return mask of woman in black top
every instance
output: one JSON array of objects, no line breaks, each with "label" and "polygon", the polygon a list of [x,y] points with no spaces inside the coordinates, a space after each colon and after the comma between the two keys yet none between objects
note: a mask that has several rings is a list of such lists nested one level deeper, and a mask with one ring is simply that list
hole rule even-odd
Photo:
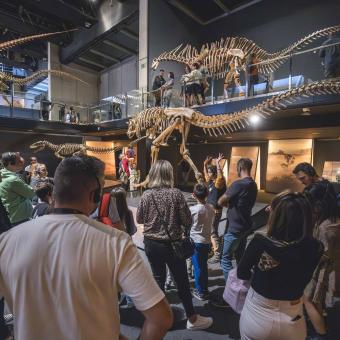
[{"label": "woman in black top", "polygon": [[250,243],[238,267],[237,274],[240,279],[248,280],[252,277],[251,288],[248,293],[246,301],[240,318],[240,330],[242,339],[277,340],[304,340],[306,336],[306,327],[302,307],[302,298],[304,289],[309,282],[323,252],[323,247],[321,243],[312,237],[313,224],[312,217],[312,210],[308,200],[303,194],[293,193],[286,193],[274,199],[271,205],[271,213],[269,218],[267,235],[256,234]]}]

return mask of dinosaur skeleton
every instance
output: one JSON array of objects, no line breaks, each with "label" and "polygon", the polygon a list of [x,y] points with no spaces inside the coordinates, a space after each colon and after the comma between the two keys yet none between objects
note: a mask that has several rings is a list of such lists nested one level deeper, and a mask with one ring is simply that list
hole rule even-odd
[{"label": "dinosaur skeleton", "polygon": [[[79,81],[87,85],[89,84],[73,75],[66,72],[61,71],[57,70],[41,70],[34,73],[27,77],[22,78],[16,77],[4,72],[0,72],[0,90],[4,90],[8,89],[6,82],[10,82],[21,86],[30,83],[35,80],[40,78],[45,77],[49,74],[55,75],[60,77],[64,77]],[[76,29],[68,30],[58,32],[46,33],[28,36],[12,40],[6,42],[0,43],[0,51],[17,46],[18,45],[59,34],[75,31]]]},{"label": "dinosaur skeleton", "polygon": [[34,73],[27,77],[21,78],[14,77],[9,74],[0,71],[0,87],[8,87],[4,82],[4,81],[8,81],[16,84],[21,86],[26,84],[26,85],[32,82],[37,79],[45,77],[49,74],[72,79],[80,82],[87,86],[89,85],[88,83],[77,77],[69,73],[63,71],[57,70],[41,70]]},{"label": "dinosaur skeleton", "polygon": [[7,49],[12,48],[18,45],[19,45],[36,40],[41,39],[55,35],[61,34],[74,31],[78,29],[70,29],[72,30],[68,30],[56,32],[46,33],[28,36],[19,38],[12,40],[6,42],[0,43],[0,51]]},{"label": "dinosaur skeleton", "polygon": [[274,53],[270,53],[258,46],[252,41],[243,37],[228,37],[215,42],[204,44],[199,51],[194,47],[187,45],[182,48],[182,44],[168,52],[164,52],[152,61],[152,69],[156,70],[160,62],[165,61],[173,61],[191,66],[195,63],[200,62],[208,70],[210,75],[219,78],[224,77],[227,72],[225,67],[233,61],[236,66],[245,70],[247,57],[252,53],[258,61],[263,62],[257,66],[260,73],[267,74],[277,69],[289,58],[290,54],[298,50],[319,38],[324,37],[332,33],[340,31],[340,25],[337,25],[319,30],[310,34],[294,43],[282,50]]},{"label": "dinosaur skeleton", "polygon": [[[243,129],[250,125],[250,117],[257,115],[263,118],[267,118],[273,114],[286,108],[288,104],[295,102],[302,97],[309,97],[314,95],[335,94],[340,94],[340,79],[333,79],[314,83],[290,90],[286,92],[272,97],[255,106],[243,110],[238,112],[207,116],[190,108],[168,108],[157,107],[145,109],[129,120],[127,135],[131,140],[135,135],[139,141],[145,136],[153,140],[151,150],[151,158],[153,163],[157,160],[160,146],[167,144],[167,140],[175,130],[179,130],[182,138],[180,149],[180,153],[184,159],[189,163],[195,174],[196,179],[199,180],[202,176],[191,159],[189,151],[186,145],[190,127],[192,125],[203,129],[204,133],[214,137],[233,133]],[[140,185],[144,186],[148,183],[148,178]]]},{"label": "dinosaur skeleton", "polygon": [[41,151],[46,148],[48,148],[53,151],[55,156],[62,159],[66,157],[70,157],[74,155],[84,155],[88,151],[101,154],[109,153],[113,153],[123,148],[121,147],[114,147],[110,148],[106,147],[98,147],[88,146],[84,144],[78,144],[68,143],[57,145],[44,140],[45,141],[38,141],[30,145],[30,149],[32,149],[34,153]]}]

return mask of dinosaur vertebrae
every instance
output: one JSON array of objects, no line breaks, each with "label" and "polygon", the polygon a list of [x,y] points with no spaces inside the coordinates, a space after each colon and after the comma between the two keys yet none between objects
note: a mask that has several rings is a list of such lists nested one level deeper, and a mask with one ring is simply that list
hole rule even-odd
[{"label": "dinosaur vertebrae", "polygon": [[[87,85],[89,84],[79,78],[68,73],[62,71],[56,70],[40,70],[27,77],[23,78],[14,77],[9,74],[0,71],[0,90],[9,89],[5,82],[8,81],[12,82],[18,85],[28,84],[34,80],[47,76],[49,74],[51,74],[62,77],[67,77],[71,79],[79,81]],[[60,34],[77,30],[76,28],[71,30],[67,30],[58,32],[46,33],[24,37],[5,42],[0,44],[0,51],[6,49],[35,40],[44,38]]]},{"label": "dinosaur vertebrae", "polygon": [[[211,136],[215,136],[227,134],[235,132],[244,128],[250,124],[249,119],[252,115],[257,114],[264,118],[287,107],[287,104],[295,102],[299,97],[307,97],[315,95],[330,94],[340,94],[340,80],[328,80],[314,83],[290,90],[282,94],[274,96],[257,105],[238,112],[207,116],[194,110],[190,120],[185,114],[181,115],[178,108],[176,115],[170,117],[165,114],[165,110],[161,107],[148,109],[141,112],[134,118],[134,127],[140,138],[142,132],[153,127],[158,134],[175,121],[174,120],[182,117],[192,125],[202,128],[205,132]],[[188,108],[183,108],[183,111]]]},{"label": "dinosaur vertebrae", "polygon": [[88,83],[73,75],[66,72],[61,71],[57,70],[41,70],[34,73],[27,77],[21,78],[14,77],[11,75],[0,71],[0,82],[1,80],[0,86],[1,86],[5,85],[7,87],[3,82],[5,81],[9,81],[14,83],[18,85],[23,85],[28,84],[32,82],[37,79],[45,77],[49,74],[54,75],[61,77],[64,77],[78,81],[86,85],[88,85]]},{"label": "dinosaur vertebrae", "polygon": [[67,30],[58,32],[46,33],[28,36],[11,40],[6,42],[0,43],[0,51],[22,44],[36,40],[64,33],[69,32],[76,30],[77,29],[73,29],[71,30]]},{"label": "dinosaur vertebrae", "polygon": [[[208,70],[210,74],[218,78],[224,77],[226,72],[226,65],[236,58],[238,58],[242,67],[245,67],[245,61],[247,56],[253,52],[257,60],[267,62],[258,66],[259,71],[266,74],[279,68],[287,59],[291,53],[300,49],[318,38],[340,31],[340,25],[338,25],[316,31],[294,43],[283,50],[275,53],[270,53],[258,46],[252,41],[243,37],[230,37],[208,44],[204,44],[201,48],[200,52],[194,47],[187,45],[184,48],[180,45],[171,51],[162,53],[161,55],[153,60],[152,67],[155,69],[161,61],[173,61],[189,65],[192,65],[196,62],[201,61]],[[242,50],[244,58],[236,57],[230,50]],[[276,60],[281,57],[284,59]]]}]

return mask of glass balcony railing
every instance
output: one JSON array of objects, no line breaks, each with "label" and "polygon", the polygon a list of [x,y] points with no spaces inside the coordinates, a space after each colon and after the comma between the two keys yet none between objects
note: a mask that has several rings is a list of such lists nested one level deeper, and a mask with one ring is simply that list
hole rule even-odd
[{"label": "glass balcony railing", "polygon": [[[131,117],[142,110],[156,105],[166,107],[176,107],[206,105],[243,100],[255,97],[265,97],[314,82],[322,80],[329,76],[320,56],[320,52],[327,48],[339,47],[340,43],[319,46],[306,50],[281,56],[266,62],[258,62],[254,59],[248,59],[247,66],[227,70],[221,74],[195,78],[187,74],[176,76],[174,85],[170,88],[166,86],[154,91],[134,90],[108,97],[93,105],[79,105],[71,103],[48,102],[47,93],[25,92],[9,91],[0,95],[0,116],[17,117],[37,120],[41,119],[83,124],[93,124],[127,118]],[[72,105],[73,111],[69,110]]]}]

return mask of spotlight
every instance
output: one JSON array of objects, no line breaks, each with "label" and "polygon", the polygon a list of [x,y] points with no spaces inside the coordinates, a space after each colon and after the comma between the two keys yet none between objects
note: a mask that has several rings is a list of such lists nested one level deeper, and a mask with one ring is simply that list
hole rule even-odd
[{"label": "spotlight", "polygon": [[252,115],[250,118],[250,122],[255,125],[258,123],[259,123],[260,119],[261,118],[257,115]]}]

